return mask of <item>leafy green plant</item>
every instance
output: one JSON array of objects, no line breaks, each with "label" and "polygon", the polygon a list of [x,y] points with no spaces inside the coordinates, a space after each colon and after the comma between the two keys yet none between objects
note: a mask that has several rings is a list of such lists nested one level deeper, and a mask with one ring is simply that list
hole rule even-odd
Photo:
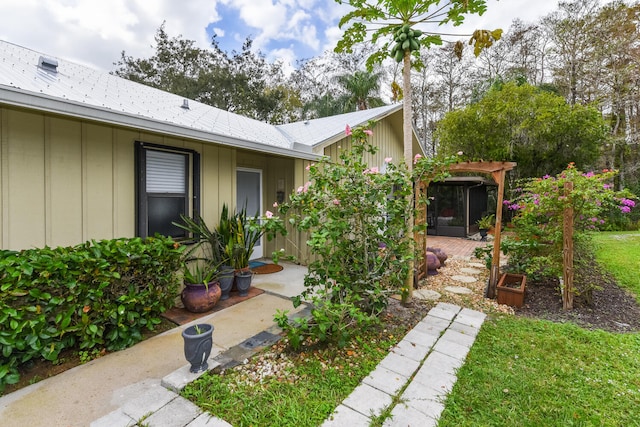
[{"label": "leafy green plant", "polygon": [[217,278],[218,274],[217,268],[207,264],[203,266],[199,261],[192,261],[190,262],[186,262],[183,271],[183,277],[185,282],[193,284],[203,284],[206,286]]},{"label": "leafy green plant", "polygon": [[[342,152],[338,163],[324,157],[320,162],[308,166],[310,181],[290,195],[290,202],[278,205],[278,211],[297,230],[308,234],[307,244],[312,255],[308,274],[305,278],[305,291],[294,299],[294,307],[308,300],[314,308],[310,319],[299,320],[294,324],[287,322],[286,313],[279,313],[275,320],[287,331],[291,344],[296,345],[309,336],[322,341],[329,340],[344,346],[353,330],[376,322],[376,317],[386,306],[390,293],[406,293],[405,280],[408,274],[408,261],[415,258],[408,238],[414,230],[410,229],[406,219],[412,215],[413,179],[428,180],[440,175],[445,168],[446,162],[416,156],[413,176],[404,165],[395,166],[390,158],[386,159],[384,173],[366,163],[365,156],[376,154],[377,148],[367,141],[372,130],[364,127],[347,128],[347,135],[351,136],[352,148]],[[269,238],[276,231],[282,232],[284,220],[268,211],[262,221]]]},{"label": "leafy green plant", "polygon": [[225,203],[222,210],[220,222],[218,230],[222,247],[229,264],[236,269],[240,269],[248,267],[250,258],[253,253],[254,248],[264,233],[264,228],[260,225],[259,212],[253,217],[247,217],[246,207],[230,216],[228,208]]},{"label": "leafy green plant", "polygon": [[489,214],[491,215],[486,215],[480,218],[481,219],[477,221],[478,228],[488,230],[495,226],[495,214]]},{"label": "leafy green plant", "polygon": [[177,273],[183,263],[182,256],[184,249],[169,238],[156,237],[143,240],[139,238],[93,241],[72,247],[31,249],[18,252],[6,251],[0,254],[0,325],[0,343],[3,347],[0,362],[0,389],[19,380],[18,366],[38,357],[55,362],[63,349],[74,347],[84,351],[91,351],[96,348],[111,350],[121,349],[142,340],[142,329],[152,329],[161,322],[160,314],[173,304],[179,283]]},{"label": "leafy green plant", "polygon": [[[225,244],[222,240],[220,231],[209,227],[201,216],[197,214],[192,218],[182,215],[181,216],[182,223],[173,222],[174,225],[188,232],[194,243],[192,247],[188,250],[185,256],[187,259],[196,258],[200,258],[205,259],[210,265],[221,265],[229,262],[224,253]],[[198,250],[202,250],[202,256],[194,256]]]},{"label": "leafy green plant", "polygon": [[[512,263],[533,277],[562,277],[563,265],[563,218],[568,209],[572,213],[573,227],[574,257],[579,262],[594,253],[589,234],[605,222],[601,215],[614,205],[620,212],[627,213],[635,206],[632,193],[626,191],[613,191],[611,183],[617,172],[606,170],[600,173],[589,172],[584,174],[572,164],[555,177],[546,176],[524,182],[519,195],[514,201],[504,200],[505,205],[508,209],[518,211],[512,221],[514,234],[513,239],[505,238],[501,247]],[[594,286],[585,285],[580,291],[589,299]],[[566,189],[567,184],[573,186],[571,191]]]}]

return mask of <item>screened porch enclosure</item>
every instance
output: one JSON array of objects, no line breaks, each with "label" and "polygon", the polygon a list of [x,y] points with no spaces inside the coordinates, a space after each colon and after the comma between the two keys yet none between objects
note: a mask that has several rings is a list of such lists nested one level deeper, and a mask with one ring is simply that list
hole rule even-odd
[{"label": "screened porch enclosure", "polygon": [[484,215],[495,213],[496,199],[496,185],[493,181],[480,177],[451,177],[442,182],[434,182],[429,185],[428,192],[430,203],[427,208],[427,234],[434,235],[456,237],[465,237],[478,231],[477,221]]}]

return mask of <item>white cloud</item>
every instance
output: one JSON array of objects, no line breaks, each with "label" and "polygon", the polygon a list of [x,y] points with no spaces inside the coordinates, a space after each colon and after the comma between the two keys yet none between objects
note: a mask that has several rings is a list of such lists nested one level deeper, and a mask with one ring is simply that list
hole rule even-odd
[{"label": "white cloud", "polygon": [[[289,59],[295,50],[305,58],[318,55],[327,50],[333,49],[345,30],[337,27],[338,20],[350,10],[350,6],[330,0],[190,0],[186,1],[166,0],[0,0],[0,39],[42,52],[105,70],[112,70],[122,51],[136,59],[153,55],[154,36],[160,25],[166,21],[165,29],[170,37],[181,35],[186,39],[195,41],[197,46],[204,48],[210,46],[210,39],[206,32],[207,26],[214,25],[217,34],[237,41],[238,46],[250,35],[254,40],[254,48],[262,51],[270,58]],[[460,30],[467,34],[478,28],[508,28],[514,18],[518,17],[526,22],[533,22],[557,8],[558,0],[488,0],[488,11],[483,17],[469,16]],[[222,16],[218,13],[220,4],[238,11],[239,22],[221,22]],[[279,42],[279,49],[270,51],[269,44],[274,40]],[[306,46],[302,54],[297,42]],[[601,0],[606,3],[612,0]]]}]

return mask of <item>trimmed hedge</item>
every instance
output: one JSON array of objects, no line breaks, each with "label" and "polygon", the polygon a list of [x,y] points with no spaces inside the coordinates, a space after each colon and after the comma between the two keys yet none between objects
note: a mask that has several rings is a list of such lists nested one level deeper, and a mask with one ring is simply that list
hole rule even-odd
[{"label": "trimmed hedge", "polygon": [[141,341],[143,328],[151,330],[160,322],[160,314],[173,305],[179,284],[177,273],[182,265],[182,247],[169,238],[156,237],[143,240],[139,238],[92,241],[73,247],[32,249],[20,251],[0,251],[0,392],[8,384],[16,383],[19,379],[18,367],[32,359],[41,357],[54,363],[63,349],[73,347],[85,350],[97,348],[111,350],[123,349]]}]

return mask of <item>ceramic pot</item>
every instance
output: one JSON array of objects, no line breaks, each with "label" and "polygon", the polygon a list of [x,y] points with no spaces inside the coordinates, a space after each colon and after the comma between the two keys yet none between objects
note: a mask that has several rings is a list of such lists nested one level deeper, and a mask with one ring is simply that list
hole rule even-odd
[{"label": "ceramic pot", "polygon": [[434,253],[430,252],[426,252],[427,272],[428,275],[434,275],[438,274],[437,269],[440,268],[440,262],[438,258]]},{"label": "ceramic pot", "polygon": [[235,279],[237,290],[238,290],[239,296],[243,297],[248,295],[248,291],[251,285],[252,278],[253,274],[251,271],[241,271],[236,273]]},{"label": "ceramic pot", "polygon": [[204,284],[197,284],[185,283],[185,287],[181,293],[181,300],[185,308],[190,312],[199,313],[205,312],[211,310],[221,298],[221,290],[218,281],[212,281],[206,285]]},{"label": "ceramic pot", "polygon": [[219,278],[219,282],[221,290],[221,300],[225,300],[229,298],[231,290],[233,286],[235,277],[233,268],[229,266],[225,267],[222,267],[220,273]]},{"label": "ceramic pot", "polygon": [[208,369],[208,365],[207,360],[211,352],[212,346],[212,335],[214,327],[209,324],[198,324],[187,328],[182,331],[182,335],[184,342],[184,353],[187,360],[191,365],[190,372],[195,373],[201,372]]}]

